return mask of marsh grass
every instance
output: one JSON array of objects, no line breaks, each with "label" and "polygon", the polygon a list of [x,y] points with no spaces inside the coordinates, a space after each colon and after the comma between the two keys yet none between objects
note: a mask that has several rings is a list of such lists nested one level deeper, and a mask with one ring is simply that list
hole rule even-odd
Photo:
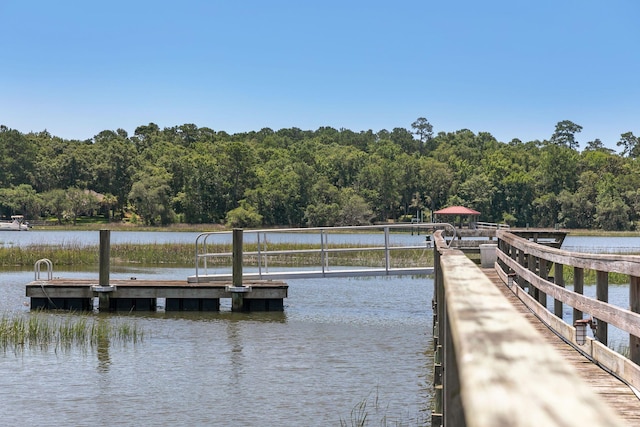
[{"label": "marsh grass", "polygon": [[427,422],[422,414],[414,418],[408,417],[410,419],[398,418],[388,415],[389,405],[383,406],[379,398],[379,390],[378,388],[368,396],[356,404],[351,410],[348,419],[340,418],[340,427],[363,427],[371,425],[378,425],[382,427],[395,426],[395,427],[422,426],[426,426]]},{"label": "marsh grass", "polygon": [[144,333],[136,324],[129,321],[96,318],[87,314],[77,315],[73,314],[63,315],[48,314],[43,312],[33,312],[28,314],[4,315],[0,318],[0,350],[6,352],[7,350],[20,351],[27,348],[45,350],[52,348],[56,350],[61,349],[68,349],[75,346],[85,350],[97,346],[106,341],[124,343],[137,343],[143,341]]},{"label": "marsh grass", "polygon": [[[629,276],[625,274],[612,272],[608,274],[609,280],[609,284],[616,285],[620,285],[629,284]],[[597,274],[595,270],[585,269],[584,272],[584,284],[590,285],[596,283],[597,279]],[[574,280],[574,272],[573,268],[566,268],[566,266],[563,270],[563,275],[564,281],[566,285],[572,284]]]}]

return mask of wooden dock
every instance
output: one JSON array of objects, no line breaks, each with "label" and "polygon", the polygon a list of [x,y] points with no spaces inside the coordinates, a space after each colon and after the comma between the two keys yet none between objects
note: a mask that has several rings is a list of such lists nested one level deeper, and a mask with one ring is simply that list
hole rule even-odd
[{"label": "wooden dock", "polygon": [[500,278],[494,268],[482,268],[483,272],[527,321],[543,336],[545,341],[566,361],[570,363],[587,385],[593,389],[596,394],[600,396],[602,402],[611,408],[618,414],[619,418],[630,426],[640,426],[640,399],[630,386],[583,355],[548,328],[506,285]]},{"label": "wooden dock", "polygon": [[37,280],[26,285],[26,296],[31,299],[31,309],[58,309],[88,311],[94,308],[95,299],[99,299],[99,311],[152,311],[158,308],[158,299],[165,299],[165,311],[219,311],[220,299],[228,298],[233,301],[232,308],[239,311],[283,311],[283,300],[288,295],[288,286],[285,282],[268,280],[245,281],[241,287],[234,287],[231,282],[190,283],[186,281],[166,280],[110,280],[108,286],[100,286],[97,280],[75,279]]}]

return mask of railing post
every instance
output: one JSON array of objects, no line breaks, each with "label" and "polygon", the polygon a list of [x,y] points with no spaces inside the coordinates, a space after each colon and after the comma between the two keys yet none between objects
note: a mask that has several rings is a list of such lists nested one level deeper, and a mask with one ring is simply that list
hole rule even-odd
[{"label": "railing post", "polygon": [[[528,268],[532,273],[537,275],[537,260],[535,256],[531,254],[527,254],[527,266]],[[538,292],[537,293],[537,288],[534,287],[532,283],[529,283],[529,285],[528,294],[537,300]]]},{"label": "railing post", "polygon": [[[538,276],[545,280],[548,280],[547,264],[547,260],[539,257],[538,262]],[[547,308],[547,294],[542,291],[538,289],[537,295],[538,293],[538,301],[543,307]]]},{"label": "railing post", "polygon": [[[518,249],[518,264],[519,264],[524,268],[526,268],[526,259],[524,251],[522,249]],[[526,281],[522,276],[518,276],[518,284],[523,290],[526,285]]]},{"label": "railing post", "polygon": [[[563,273],[563,264],[555,263],[554,266],[554,283],[558,286],[563,288],[565,287]],[[563,302],[554,299],[554,314],[561,319],[563,318]]]},{"label": "railing post", "polygon": [[[608,272],[604,271],[596,271],[597,278],[596,289],[596,295],[598,300],[604,302],[608,302]],[[598,341],[605,345],[609,344],[608,343],[608,324],[600,319],[597,319],[597,324],[596,331],[595,335]]]},{"label": "railing post", "polygon": [[389,239],[389,227],[384,227],[385,241],[385,269],[387,274],[388,274],[390,267],[390,260]]},{"label": "railing post", "polygon": [[[630,276],[630,287],[629,294],[630,310],[635,313],[640,313],[640,277],[634,276]],[[630,356],[631,361],[640,365],[640,338],[630,334],[629,342]]]},{"label": "railing post", "polygon": [[[578,267],[574,267],[574,287],[573,291],[577,293],[582,295],[584,290],[584,270]],[[577,309],[574,306],[573,311],[573,325],[577,321],[582,319],[583,314],[581,310]]]},{"label": "railing post", "polygon": [[262,278],[262,262],[261,257],[262,259],[261,246],[260,234],[258,231],[257,236],[257,259],[258,275],[261,280]]},{"label": "railing post", "polygon": [[320,230],[321,248],[321,269],[324,277],[325,271],[326,256],[327,257],[325,250],[325,241],[324,230]]}]

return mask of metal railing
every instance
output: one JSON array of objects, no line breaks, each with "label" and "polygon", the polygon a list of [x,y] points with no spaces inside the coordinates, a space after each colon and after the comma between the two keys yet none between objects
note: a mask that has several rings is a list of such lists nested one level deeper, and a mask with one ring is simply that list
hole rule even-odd
[{"label": "metal railing", "polygon": [[[456,238],[456,229],[448,223],[413,223],[411,224],[398,224],[357,226],[273,229],[244,230],[243,247],[252,246],[251,250],[243,250],[243,259],[252,260],[253,264],[246,267],[242,276],[259,280],[270,279],[362,276],[431,274],[433,267],[420,266],[416,267],[399,267],[394,265],[393,253],[399,251],[433,249],[430,233],[436,230],[444,230],[451,235],[451,239]],[[210,273],[211,265],[215,259],[232,258],[231,241],[231,232],[204,232],[197,236],[195,246],[195,276],[190,277],[188,281],[195,282],[218,280],[228,280],[232,273]],[[362,266],[347,268],[329,263],[336,254],[382,252],[383,265],[372,267]],[[271,259],[300,256],[316,256],[318,262],[303,269],[288,268],[284,271],[269,271]],[[426,235],[421,244],[417,244],[411,239],[411,243],[394,241],[393,237],[401,234],[405,235]],[[301,248],[285,249],[270,249],[280,243],[297,243]]]}]

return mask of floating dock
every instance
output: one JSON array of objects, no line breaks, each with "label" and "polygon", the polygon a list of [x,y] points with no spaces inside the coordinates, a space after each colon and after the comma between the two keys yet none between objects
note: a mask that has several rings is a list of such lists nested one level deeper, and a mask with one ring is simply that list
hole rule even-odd
[{"label": "floating dock", "polygon": [[232,310],[237,311],[284,311],[283,299],[287,297],[288,286],[285,282],[268,280],[245,281],[241,287],[234,287],[231,282],[189,283],[185,281],[131,280],[110,280],[108,286],[101,286],[96,280],[74,279],[54,279],[50,280],[37,280],[26,285],[26,295],[31,301],[31,309],[58,309],[84,311],[93,310],[97,298],[99,311],[155,311],[158,306],[158,299],[165,299],[165,311],[219,311],[221,299],[228,298],[232,300]]}]

